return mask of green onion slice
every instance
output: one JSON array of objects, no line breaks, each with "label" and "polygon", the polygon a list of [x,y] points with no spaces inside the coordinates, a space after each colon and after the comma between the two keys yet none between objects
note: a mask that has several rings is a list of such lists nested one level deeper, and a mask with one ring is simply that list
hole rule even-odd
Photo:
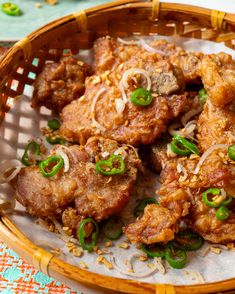
[{"label": "green onion slice", "polygon": [[153,99],[150,91],[147,90],[143,88],[137,88],[131,95],[131,101],[134,105],[139,106],[146,106],[150,105]]},{"label": "green onion slice", "polygon": [[232,196],[227,195],[227,199],[221,202],[217,202],[214,200],[209,200],[209,196],[216,196],[221,194],[221,189],[217,188],[210,188],[203,192],[202,195],[202,199],[205,204],[210,207],[216,208],[221,206],[225,206],[229,205],[232,201],[233,200]]},{"label": "green onion slice", "polygon": [[193,153],[195,154],[199,154],[199,150],[197,146],[193,143],[181,136],[177,134],[175,134],[171,143],[170,144],[171,149],[174,153],[178,155],[185,156],[189,155]]},{"label": "green onion slice", "polygon": [[186,230],[182,231],[181,231],[176,234],[175,238],[171,243],[173,246],[175,248],[187,251],[193,251],[198,249],[201,248],[204,242],[203,238],[201,236],[194,232]]},{"label": "green onion slice", "polygon": [[58,155],[54,155],[47,158],[47,159],[39,163],[39,168],[41,172],[44,177],[51,177],[55,175],[56,175],[63,166],[64,165],[64,161],[62,157]]},{"label": "green onion slice", "polygon": [[106,237],[111,240],[117,240],[122,234],[122,230],[123,224],[120,218],[116,216],[113,216],[107,220],[103,225],[103,231]]},{"label": "green onion slice", "polygon": [[22,12],[18,5],[15,4],[11,2],[6,2],[1,5],[1,10],[6,14],[10,16],[19,16],[23,13]]},{"label": "green onion slice", "polygon": [[235,160],[235,145],[230,145],[228,148],[228,155],[231,160]]},{"label": "green onion slice", "polygon": [[56,119],[52,119],[48,121],[48,126],[51,130],[55,131],[59,129],[61,124],[60,125],[60,121]]},{"label": "green onion slice", "polygon": [[229,216],[229,209],[225,206],[221,206],[216,212],[216,217],[221,221],[225,221]]},{"label": "green onion slice", "polygon": [[167,245],[165,251],[165,257],[170,266],[176,269],[180,269],[184,267],[186,265],[187,261],[187,255],[185,251],[183,250],[174,248],[172,245]]},{"label": "green onion slice", "polygon": [[30,166],[34,164],[34,161],[30,160],[30,156],[29,153],[30,149],[33,149],[33,155],[40,155],[40,145],[36,142],[32,140],[32,141],[29,142],[26,147],[23,155],[21,161],[25,166]]},{"label": "green onion slice", "polygon": [[119,174],[123,174],[125,171],[125,165],[124,161],[121,156],[112,154],[109,158],[105,160],[101,160],[97,162],[96,163],[96,171],[99,173],[103,175],[109,176]]},{"label": "green onion slice", "polygon": [[[87,218],[83,220],[82,220],[77,230],[77,235],[81,245],[83,249],[89,251],[87,252],[91,252],[93,251],[95,246],[96,246],[99,233],[99,228],[97,223],[91,218]],[[89,223],[91,223],[93,224],[95,228],[95,232],[92,233],[91,237],[91,241],[89,244],[86,242],[86,238],[85,225]]]},{"label": "green onion slice", "polygon": [[142,250],[146,253],[148,257],[154,258],[155,257],[159,257],[163,258],[165,255],[165,246],[160,244],[156,244],[152,245],[142,244],[141,247]]}]

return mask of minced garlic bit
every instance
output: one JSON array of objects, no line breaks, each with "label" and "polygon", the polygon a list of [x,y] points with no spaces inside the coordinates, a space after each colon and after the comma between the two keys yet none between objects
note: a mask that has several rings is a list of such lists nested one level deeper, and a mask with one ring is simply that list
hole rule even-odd
[{"label": "minced garlic bit", "polygon": [[72,249],[72,254],[76,257],[78,257],[82,256],[83,252],[83,250],[81,248],[77,247]]},{"label": "minced garlic bit", "polygon": [[129,248],[129,244],[126,242],[121,242],[123,243],[119,243],[118,246],[119,248],[128,249]]},{"label": "minced garlic bit", "polygon": [[215,247],[210,247],[210,251],[216,254],[220,254],[221,252],[221,248]]},{"label": "minced garlic bit", "polygon": [[107,247],[111,247],[113,245],[112,241],[108,241],[106,242],[105,242],[104,246]]},{"label": "minced garlic bit", "polygon": [[147,264],[147,266],[151,269],[155,268],[155,265],[151,263]]},{"label": "minced garlic bit", "polygon": [[66,248],[67,247],[69,252],[73,252],[71,251],[77,247],[73,242],[67,242],[66,244]]},{"label": "minced garlic bit", "polygon": [[70,236],[73,234],[72,229],[68,227],[64,227],[62,228],[65,233]]},{"label": "minced garlic bit", "polygon": [[145,261],[149,260],[147,259],[149,258],[145,255],[143,255],[139,257],[139,260],[144,262]]},{"label": "minced garlic bit", "polygon": [[80,261],[79,264],[81,267],[81,268],[88,269],[88,267],[86,263],[82,261]]},{"label": "minced garlic bit", "polygon": [[104,264],[104,266],[111,270],[112,268],[113,270],[113,266],[112,263],[107,260],[104,256],[100,256],[97,258],[97,262],[100,263]]}]

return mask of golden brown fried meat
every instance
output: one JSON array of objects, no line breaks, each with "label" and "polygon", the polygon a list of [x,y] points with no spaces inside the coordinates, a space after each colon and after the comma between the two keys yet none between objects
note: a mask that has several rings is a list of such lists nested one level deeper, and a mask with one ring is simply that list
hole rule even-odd
[{"label": "golden brown fried meat", "polygon": [[230,55],[225,53],[220,53],[218,54],[214,54],[208,55],[203,57],[200,68],[200,75],[205,88],[209,96],[212,103],[216,106],[220,107],[225,105],[234,100],[235,96],[235,63]]},{"label": "golden brown fried meat", "polygon": [[[167,228],[171,228],[171,238],[174,239],[174,234],[178,229],[179,224],[181,220],[186,221],[187,225],[195,231],[202,235],[207,240],[216,243],[227,243],[235,240],[235,213],[230,209],[230,215],[228,219],[224,221],[219,221],[215,214],[216,210],[206,205],[202,200],[202,193],[207,189],[212,187],[223,188],[227,194],[234,195],[235,166],[228,161],[227,150],[214,150],[203,163],[198,174],[194,174],[200,158],[201,157],[193,155],[189,158],[176,158],[166,160],[166,154],[164,157],[162,152],[161,162],[163,168],[161,173],[162,185],[158,192],[161,207],[164,207],[166,216],[168,211],[175,222],[166,227],[164,218],[158,218],[158,224],[154,227],[151,222],[146,220],[157,218],[155,212],[151,210],[148,214],[144,213],[143,217],[127,227],[125,230],[127,237],[133,242],[143,242],[148,244],[156,242],[166,242],[170,240],[168,235],[164,235],[165,239],[152,238],[152,236],[157,236]],[[145,232],[149,232],[151,228],[151,234],[147,240]],[[160,233],[159,228],[165,228]]]},{"label": "golden brown fried meat", "polygon": [[162,53],[162,58],[166,59],[173,64],[173,65],[182,70],[186,84],[199,83],[201,82],[199,72],[201,60],[203,56],[203,53],[197,52],[186,52],[183,48],[179,47],[177,47],[172,43],[170,43],[165,40],[158,40],[150,43],[151,47],[155,48],[155,49],[159,50],[159,53],[163,52]]},{"label": "golden brown fried meat", "polygon": [[195,231],[199,233],[204,239],[213,243],[217,243],[217,244],[221,243],[226,244],[230,242],[235,242],[235,213],[230,210],[229,218],[224,221],[220,221],[216,216],[216,209],[209,207],[203,203],[201,199],[201,194],[195,196],[195,203],[192,207],[190,211],[190,216],[187,220],[188,225]]},{"label": "golden brown fried meat", "polygon": [[61,58],[59,62],[50,63],[46,64],[43,70],[36,80],[34,84],[34,91],[32,101],[32,105],[35,109],[41,106],[45,106],[50,109],[60,112],[64,106],[68,104],[72,101],[82,96],[85,90],[85,77],[92,75],[92,70],[89,65],[70,56]]},{"label": "golden brown fried meat", "polygon": [[188,195],[183,189],[178,189],[171,194],[165,195],[160,200],[162,205],[153,204],[147,205],[141,218],[137,218],[135,222],[127,226],[124,230],[124,232],[128,239],[133,243],[141,242],[142,243],[149,244],[161,242],[162,243],[166,243],[174,238],[174,234],[178,232],[179,228],[179,219],[188,213],[189,201]]},{"label": "golden brown fried meat", "polygon": [[198,134],[197,136],[200,148],[204,152],[211,146],[215,144],[234,144],[235,140],[235,113],[233,104],[229,104],[223,107],[215,107],[210,101],[210,97],[209,100],[206,104],[203,111],[199,117],[198,124]]},{"label": "golden brown fried meat", "polygon": [[[183,81],[182,77],[169,62],[163,60],[159,60],[155,53],[145,52],[141,55],[132,55],[126,60],[113,67],[112,71],[106,71],[91,77],[86,80],[86,91],[83,98],[73,102],[64,108],[61,116],[62,124],[60,131],[63,136],[70,140],[84,144],[89,137],[93,135],[100,134],[105,137],[114,139],[123,143],[135,145],[151,143],[166,130],[166,126],[170,120],[176,117],[184,110],[184,106],[187,100],[186,96],[182,94],[175,94],[182,91],[183,85]],[[151,84],[151,92],[153,97],[153,101],[149,106],[143,107],[134,105],[130,100],[130,96],[135,89],[140,87],[147,88],[147,83],[146,76],[139,73],[144,71],[149,77]],[[129,70],[133,70],[127,77],[125,86],[121,82],[122,76]],[[103,60],[104,52],[96,51],[97,56],[99,52],[99,60]],[[101,43],[112,42],[108,38],[98,41]],[[125,104],[125,94],[127,98],[127,102]],[[97,59],[95,63],[100,63]]]},{"label": "golden brown fried meat", "polygon": [[[16,192],[16,197],[19,202],[24,205],[30,214],[42,217],[51,217],[60,216],[67,207],[71,207],[76,209],[76,220],[82,217],[92,217],[98,221],[107,218],[113,214],[120,212],[129,199],[133,185],[136,179],[137,169],[140,162],[135,153],[132,149],[127,147],[125,151],[116,141],[96,137],[90,139],[85,147],[81,147],[74,145],[69,148],[68,156],[70,161],[70,167],[68,173],[61,170],[54,176],[50,178],[43,177],[38,167],[27,167],[23,168],[15,179],[11,183]],[[113,154],[118,148],[122,155],[123,151],[125,155],[125,173],[108,177],[98,173],[95,167],[95,162],[108,154]],[[63,216],[64,220],[69,218],[73,210]],[[57,146],[53,149],[52,154],[61,147]]]},{"label": "golden brown fried meat", "polygon": [[171,211],[164,207],[154,204],[150,204],[146,206],[144,211],[144,215],[139,219],[135,222],[127,226],[124,230],[124,232],[128,239],[133,243],[142,242],[140,243],[150,244],[160,242],[168,242],[174,238],[174,233],[178,231],[177,219],[176,219],[175,215],[171,213]]}]

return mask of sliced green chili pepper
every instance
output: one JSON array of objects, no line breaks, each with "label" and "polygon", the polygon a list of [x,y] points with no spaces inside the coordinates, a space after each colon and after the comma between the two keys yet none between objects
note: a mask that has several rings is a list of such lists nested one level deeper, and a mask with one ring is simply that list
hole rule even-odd
[{"label": "sliced green chili pepper", "polygon": [[142,213],[143,213],[145,208],[147,205],[148,204],[158,204],[158,201],[156,199],[152,198],[145,198],[144,200],[143,198],[135,208],[134,211],[134,216],[137,217]]},{"label": "sliced green chili pepper", "polygon": [[221,206],[216,212],[216,216],[220,221],[224,221],[225,220],[229,217],[229,209],[225,206]]},{"label": "sliced green chili pepper", "polygon": [[189,155],[193,153],[195,154],[199,154],[199,150],[197,146],[193,143],[183,137],[182,137],[177,134],[175,134],[171,143],[170,142],[170,146],[173,152],[178,155],[185,156]]},{"label": "sliced green chili pepper", "polygon": [[48,143],[53,145],[57,144],[61,144],[62,145],[66,143],[66,140],[60,137],[46,137],[46,139]]},{"label": "sliced green chili pepper", "polygon": [[[39,163],[39,168],[41,172],[44,177],[51,177],[58,173],[59,170],[63,167],[64,163],[64,161],[62,157],[58,155],[54,155],[47,158],[47,159]],[[47,172],[46,169],[50,169],[51,170]],[[52,164],[56,164],[54,165],[52,167]]]},{"label": "sliced green chili pepper", "polygon": [[110,155],[110,157],[106,160],[101,160],[97,162],[96,163],[96,171],[99,173],[107,176],[119,174],[123,174],[125,171],[125,165],[124,161],[121,156],[116,155],[112,154],[114,155]]},{"label": "sliced green chili pepper", "polygon": [[188,231],[184,230],[186,231],[181,231],[178,233],[177,234],[175,238],[171,243],[173,246],[175,248],[188,251],[191,251],[199,249],[203,245],[204,241],[202,237],[198,235],[198,234],[191,231]]},{"label": "sliced green chili pepper", "polygon": [[200,90],[199,93],[199,100],[202,101],[200,102],[204,104],[206,101],[208,97],[206,90],[204,88]]},{"label": "sliced green chili pepper", "polygon": [[208,196],[211,194],[215,196],[218,195],[220,195],[221,191],[221,189],[217,188],[210,188],[203,192],[202,195],[202,199],[204,203],[208,206],[216,208],[217,207],[229,205],[232,201],[233,200],[232,196],[228,196],[227,194],[227,199],[226,199],[220,203],[218,203],[212,200],[211,202],[208,198]]},{"label": "sliced green chili pepper", "polygon": [[48,121],[48,127],[52,130],[54,131],[59,129],[61,124],[60,125],[60,121],[56,119],[52,119]]},{"label": "sliced green chili pepper", "polygon": [[230,145],[228,148],[228,155],[231,160],[235,160],[235,145]]},{"label": "sliced green chili pepper", "polygon": [[137,88],[131,95],[131,101],[134,105],[139,106],[148,106],[152,101],[152,97],[151,92],[143,88]]},{"label": "sliced green chili pepper", "polygon": [[187,262],[187,255],[185,251],[184,250],[176,249],[171,245],[167,245],[165,251],[165,257],[170,266],[176,269],[180,269],[184,267]]},{"label": "sliced green chili pepper", "polygon": [[103,231],[106,237],[111,240],[117,240],[122,234],[122,230],[123,224],[121,220],[121,219],[116,216],[113,216],[106,221],[103,226]]},{"label": "sliced green chili pepper", "polygon": [[[87,218],[83,220],[82,220],[77,230],[77,235],[81,244],[81,245],[83,249],[89,251],[87,252],[92,252],[94,248],[96,245],[98,237],[99,232],[99,228],[97,223],[91,218]],[[95,228],[95,232],[92,233],[91,238],[91,243],[89,244],[86,243],[86,237],[85,228],[84,228],[87,223],[91,223],[93,224]]]},{"label": "sliced green chili pepper", "polygon": [[23,155],[21,161],[24,165],[29,166],[33,165],[34,163],[34,161],[30,161],[29,152],[30,148],[33,148],[34,152],[33,151],[33,155],[40,155],[40,145],[34,141],[30,141],[26,147]]},{"label": "sliced green chili pepper", "polygon": [[1,10],[6,14],[12,16],[19,16],[23,13],[22,12],[18,5],[15,4],[10,2],[6,2],[1,5]]},{"label": "sliced green chili pepper", "polygon": [[147,255],[148,256],[153,258],[155,257],[159,257],[163,258],[165,255],[165,246],[164,246],[160,244],[156,244],[152,246],[151,245],[143,244],[142,243],[141,248]]}]

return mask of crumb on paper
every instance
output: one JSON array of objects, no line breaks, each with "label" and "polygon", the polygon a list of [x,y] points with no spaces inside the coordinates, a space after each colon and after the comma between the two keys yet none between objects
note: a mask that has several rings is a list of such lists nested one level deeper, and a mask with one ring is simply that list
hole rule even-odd
[{"label": "crumb on paper", "polygon": [[112,241],[108,241],[104,243],[106,244],[103,246],[107,247],[111,247],[113,244],[113,242]]},{"label": "crumb on paper", "polygon": [[83,250],[81,248],[77,247],[72,249],[72,254],[76,257],[81,257],[83,254]]},{"label": "crumb on paper", "polygon": [[100,256],[97,258],[97,262],[100,263],[105,264],[103,265],[109,269],[109,270],[113,269],[113,267],[112,263],[107,260],[104,256]]},{"label": "crumb on paper", "polygon": [[129,244],[126,242],[121,242],[123,243],[119,243],[118,246],[120,248],[124,249],[128,249],[129,248]]},{"label": "crumb on paper", "polygon": [[221,248],[217,247],[210,247],[210,250],[212,253],[219,254],[221,253]]},{"label": "crumb on paper", "polygon": [[148,257],[145,255],[141,255],[139,258],[140,261],[144,261],[143,262],[148,260]]},{"label": "crumb on paper", "polygon": [[84,269],[88,269],[88,265],[83,261],[80,261],[79,263],[80,267]]},{"label": "crumb on paper", "polygon": [[35,4],[35,8],[42,8],[43,6],[40,2],[36,2]]},{"label": "crumb on paper", "polygon": [[155,267],[156,266],[152,263],[148,263],[147,265],[150,269],[154,269]]}]

